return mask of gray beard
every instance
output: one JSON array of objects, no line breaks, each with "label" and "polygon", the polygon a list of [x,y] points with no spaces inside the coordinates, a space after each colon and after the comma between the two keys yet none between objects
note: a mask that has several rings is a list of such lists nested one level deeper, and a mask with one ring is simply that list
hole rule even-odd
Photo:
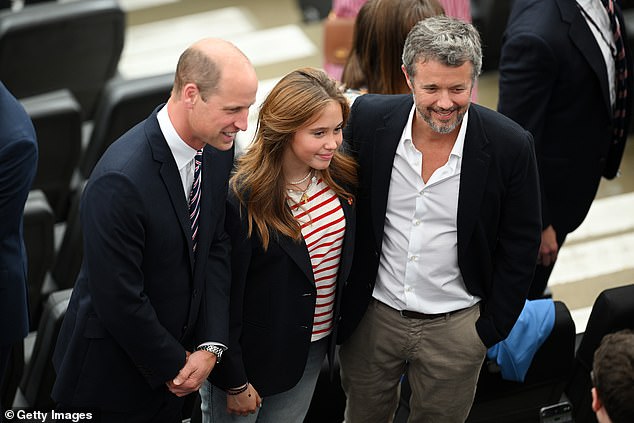
[{"label": "gray beard", "polygon": [[461,123],[468,108],[467,106],[462,112],[457,115],[457,118],[453,124],[446,126],[439,126],[435,123],[431,117],[422,113],[417,109],[419,114],[423,119],[430,127],[434,131],[440,134],[446,134],[450,133],[456,129]]}]

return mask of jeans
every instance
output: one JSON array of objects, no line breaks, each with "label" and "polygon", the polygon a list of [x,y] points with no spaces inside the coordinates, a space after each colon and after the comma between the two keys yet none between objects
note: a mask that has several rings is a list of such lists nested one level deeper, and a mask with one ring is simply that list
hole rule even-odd
[{"label": "jeans", "polygon": [[233,422],[244,423],[301,423],[307,413],[321,368],[322,364],[327,352],[329,336],[321,340],[311,343],[305,369],[303,375],[297,384],[290,390],[262,398],[262,406],[254,413],[247,416],[241,416],[227,413],[227,395],[224,390],[213,385],[206,380],[200,390],[203,423],[229,423]]}]

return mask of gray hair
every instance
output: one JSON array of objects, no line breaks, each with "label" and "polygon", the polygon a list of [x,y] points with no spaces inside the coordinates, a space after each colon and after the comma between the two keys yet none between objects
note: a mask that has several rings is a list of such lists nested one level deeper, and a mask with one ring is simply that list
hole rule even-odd
[{"label": "gray hair", "polygon": [[473,82],[480,75],[482,64],[482,51],[479,33],[473,25],[457,19],[445,16],[434,16],[419,21],[410,31],[405,42],[402,58],[403,63],[407,72],[412,78],[415,74],[415,66],[417,62],[437,61],[447,66],[456,67],[460,66],[466,62],[471,62],[473,66],[472,77]]}]

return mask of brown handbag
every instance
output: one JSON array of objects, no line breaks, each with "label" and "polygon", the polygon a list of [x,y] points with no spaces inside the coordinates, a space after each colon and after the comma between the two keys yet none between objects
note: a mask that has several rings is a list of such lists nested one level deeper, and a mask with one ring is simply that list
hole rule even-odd
[{"label": "brown handbag", "polygon": [[352,44],[355,18],[351,17],[350,18],[338,17],[331,12],[324,21],[323,28],[323,46],[324,58],[326,62],[339,65],[344,65],[348,57]]}]

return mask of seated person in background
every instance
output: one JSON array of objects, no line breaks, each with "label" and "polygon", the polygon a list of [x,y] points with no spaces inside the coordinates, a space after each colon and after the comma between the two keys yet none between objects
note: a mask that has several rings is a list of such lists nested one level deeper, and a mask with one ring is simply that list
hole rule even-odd
[{"label": "seated person in background", "polygon": [[436,0],[370,0],[361,9],[356,18],[352,49],[345,66],[341,80],[347,90],[346,95],[353,99],[360,94],[366,93],[385,94],[402,94],[411,92],[407,84],[401,68],[402,61],[401,56],[406,38],[410,30],[418,21],[431,16],[445,14],[441,4]]},{"label": "seated person in background", "polygon": [[601,342],[599,348],[595,351],[592,375],[593,386],[592,393],[592,408],[596,415],[599,423],[629,423],[634,422],[634,333],[630,330],[623,330],[618,332],[606,335]]}]

